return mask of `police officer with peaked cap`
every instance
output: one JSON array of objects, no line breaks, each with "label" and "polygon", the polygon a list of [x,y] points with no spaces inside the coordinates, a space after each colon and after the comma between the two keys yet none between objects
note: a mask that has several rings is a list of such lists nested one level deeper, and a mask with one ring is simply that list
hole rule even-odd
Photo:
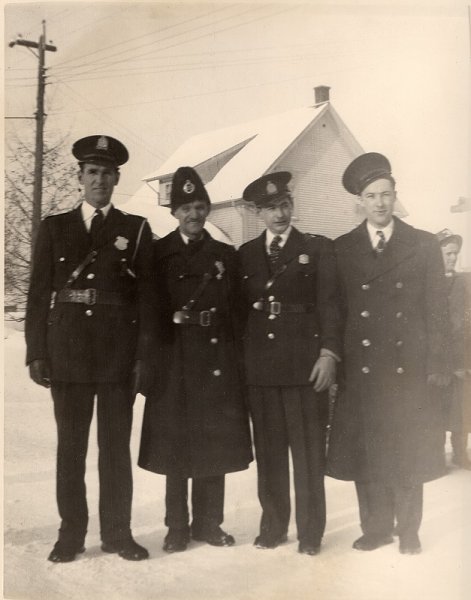
[{"label": "police officer with peaked cap", "polygon": [[340,326],[337,302],[337,281],[332,242],[324,236],[301,233],[291,223],[294,205],[288,185],[292,175],[285,170],[262,176],[247,186],[243,193],[243,200],[254,205],[266,228],[260,236],[242,245],[239,251],[241,263],[243,303],[247,313],[244,337],[246,382],[253,425],[258,474],[258,493],[262,511],[260,531],[253,544],[260,549],[272,549],[286,541],[290,517],[289,450],[292,456],[296,504],[296,518],[299,553],[313,556],[319,553],[325,526],[326,514],[324,483],[326,427],[328,418],[328,389],[335,379],[336,364],[340,356]]},{"label": "police officer with peaked cap", "polygon": [[443,266],[439,246],[433,234],[414,228],[393,216],[396,195],[395,184],[389,160],[380,153],[370,152],[357,157],[346,169],[342,179],[345,189],[355,196],[366,217],[358,227],[334,241],[339,275],[344,328],[342,373],[329,442],[327,474],[339,479],[356,481],[363,535],[352,544],[356,550],[370,551],[393,542],[392,534],[396,518],[400,553],[417,554],[422,550],[418,534],[422,516],[423,483],[444,475],[441,408],[434,400],[434,386],[445,386],[448,380],[445,352],[447,310],[443,282]]},{"label": "police officer with peaked cap", "polygon": [[79,163],[78,179],[84,191],[84,201],[75,210],[46,218],[41,224],[36,244],[27,305],[25,331],[27,347],[27,361],[31,377],[37,384],[51,389],[58,434],[57,465],[57,501],[61,522],[58,540],[49,556],[51,562],[70,562],[83,550],[88,521],[88,511],[84,478],[89,431],[96,395],[99,455],[98,464],[100,487],[99,513],[102,550],[134,561],[148,558],[147,550],[135,542],[131,533],[132,472],[129,446],[131,432],[133,403],[136,392],[143,389],[143,358],[147,356],[151,344],[149,334],[154,294],[151,284],[152,236],[148,223],[141,217],[124,213],[111,204],[112,193],[119,180],[119,167],[129,159],[124,144],[109,136],[96,135],[79,139],[71,150]]},{"label": "police officer with peaked cap", "polygon": [[[177,229],[155,243],[154,270],[157,288],[162,299],[158,316],[158,346],[155,358],[157,380],[146,401],[139,458],[139,465],[143,468],[166,476],[166,509],[165,522],[168,528],[163,548],[168,553],[185,551],[191,539],[222,547],[234,545],[234,538],[220,527],[224,518],[225,474],[246,469],[252,458],[248,417],[242,389],[238,339],[238,306],[236,253],[232,247],[213,239],[203,227],[210,210],[210,199],[198,174],[192,167],[180,167],[173,176],[171,192],[171,213],[180,221]],[[192,510],[191,527],[188,504],[188,479],[192,480],[191,500]]]},{"label": "police officer with peaked cap", "polygon": [[451,368],[453,375],[450,384],[444,391],[444,401],[446,416],[445,428],[451,432],[452,462],[458,467],[470,470],[471,466],[467,451],[468,434],[471,430],[471,336],[470,328],[471,310],[471,277],[470,273],[454,271],[462,246],[463,238],[448,229],[444,229],[435,234],[441,247],[445,270],[445,284],[448,297],[449,319],[450,353]]}]

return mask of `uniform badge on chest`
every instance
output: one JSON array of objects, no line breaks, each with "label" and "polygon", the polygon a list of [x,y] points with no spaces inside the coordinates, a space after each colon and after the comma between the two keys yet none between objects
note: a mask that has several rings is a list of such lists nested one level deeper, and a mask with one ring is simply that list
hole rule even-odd
[{"label": "uniform badge on chest", "polygon": [[298,262],[301,264],[309,264],[310,260],[309,255],[305,254],[301,254],[298,258]]},{"label": "uniform badge on chest", "polygon": [[122,236],[117,236],[116,241],[115,239],[114,245],[118,250],[123,251],[127,249],[129,241],[128,239]]}]

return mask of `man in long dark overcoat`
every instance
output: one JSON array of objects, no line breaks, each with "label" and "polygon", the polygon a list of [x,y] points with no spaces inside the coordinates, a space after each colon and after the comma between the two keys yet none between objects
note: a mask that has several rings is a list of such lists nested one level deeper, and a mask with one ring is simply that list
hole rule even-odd
[{"label": "man in long dark overcoat", "polygon": [[254,205],[267,228],[259,237],[240,247],[242,290],[247,319],[244,337],[246,380],[254,432],[258,474],[258,494],[262,509],[260,531],[254,542],[259,549],[274,548],[286,541],[290,515],[289,450],[292,456],[296,502],[296,518],[299,553],[318,555],[325,526],[326,512],[324,482],[326,428],[328,417],[328,388],[334,382],[336,365],[340,355],[339,315],[337,308],[337,281],[332,241],[322,236],[302,233],[292,226],[293,202],[288,185],[292,175],[288,172],[275,172],[257,179],[244,190],[243,199]]},{"label": "man in long dark overcoat", "polygon": [[440,247],[433,234],[413,228],[393,216],[396,191],[389,161],[380,153],[367,153],[354,160],[345,171],[342,182],[347,190],[356,196],[367,217],[361,225],[335,241],[344,319],[344,368],[330,436],[327,473],[335,478],[356,481],[363,535],[353,544],[357,550],[372,550],[390,542],[396,518],[401,553],[417,554],[421,549],[418,533],[422,515],[423,483],[444,475],[443,439],[440,404],[431,390],[433,385],[446,386],[448,376],[445,355],[447,312]]},{"label": "man in long dark overcoat", "polygon": [[455,268],[462,246],[462,237],[452,232],[448,229],[444,229],[436,234],[440,244],[445,268],[445,283],[448,295],[449,316],[450,356],[451,369],[453,374],[449,385],[444,390],[445,416],[445,428],[451,432],[452,462],[457,466],[470,470],[471,464],[467,453],[468,435],[471,430],[471,274],[464,272],[456,272]]},{"label": "man in long dark overcoat", "polygon": [[97,134],[78,140],[71,150],[80,163],[79,180],[84,189],[84,201],[76,210],[46,218],[41,224],[36,244],[27,306],[25,330],[27,347],[27,361],[32,379],[39,385],[51,388],[58,434],[57,463],[57,500],[61,523],[58,540],[49,556],[51,562],[70,562],[82,551],[88,524],[88,511],[84,478],[89,431],[96,395],[100,486],[99,514],[103,552],[117,553],[128,561],[148,558],[147,550],[133,540],[130,529],[132,490],[130,443],[133,403],[142,370],[142,359],[148,355],[149,343],[147,332],[153,303],[150,277],[152,264],[152,234],[149,226],[143,218],[121,212],[110,203],[113,190],[119,179],[119,166],[128,160],[128,151],[117,139]]},{"label": "man in long dark overcoat", "polygon": [[[190,538],[217,546],[234,545],[234,537],[220,528],[223,521],[225,474],[246,469],[252,458],[248,415],[242,390],[237,317],[238,308],[236,253],[231,246],[215,240],[203,228],[210,209],[210,199],[197,172],[190,167],[180,167],[173,177],[171,192],[171,211],[179,221],[178,229],[155,243],[155,278],[160,300],[158,310],[158,347],[153,358],[156,365],[157,381],[146,402],[139,459],[139,465],[145,469],[166,475],[166,511],[165,522],[169,529],[164,542],[164,551],[171,553],[185,550]],[[192,478],[192,522],[189,528],[188,478]]]}]

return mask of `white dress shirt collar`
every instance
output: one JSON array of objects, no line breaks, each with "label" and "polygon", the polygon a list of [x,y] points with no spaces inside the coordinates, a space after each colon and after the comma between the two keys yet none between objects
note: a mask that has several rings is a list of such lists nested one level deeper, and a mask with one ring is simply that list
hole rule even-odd
[{"label": "white dress shirt collar", "polygon": [[279,243],[280,248],[284,248],[283,247],[286,243],[292,229],[292,225],[289,225],[287,229],[281,234],[275,234],[271,232],[271,231],[267,229],[266,232],[266,249],[268,253],[270,248],[271,243],[276,235],[278,235],[281,237],[281,241]]},{"label": "white dress shirt collar", "polygon": [[[90,231],[91,221],[95,213],[96,209],[95,207],[91,206],[88,202],[84,201],[81,206],[81,212],[83,221],[88,232]],[[104,218],[106,218],[110,209],[111,209],[112,204],[108,203],[105,207],[101,208]]]},{"label": "white dress shirt collar", "polygon": [[392,219],[389,224],[385,227],[378,227],[371,224],[367,221],[367,228],[370,240],[374,249],[378,243],[379,239],[377,233],[378,231],[382,231],[384,235],[386,243],[389,241],[392,235],[394,227],[394,220]]}]

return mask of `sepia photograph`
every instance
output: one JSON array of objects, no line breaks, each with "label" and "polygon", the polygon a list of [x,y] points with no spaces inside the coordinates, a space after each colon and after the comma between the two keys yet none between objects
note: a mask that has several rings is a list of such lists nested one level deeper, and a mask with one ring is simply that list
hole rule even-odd
[{"label": "sepia photograph", "polygon": [[313,0],[23,1],[3,2],[4,310],[3,599],[16,600],[466,600],[471,594],[471,4],[465,0]]}]

